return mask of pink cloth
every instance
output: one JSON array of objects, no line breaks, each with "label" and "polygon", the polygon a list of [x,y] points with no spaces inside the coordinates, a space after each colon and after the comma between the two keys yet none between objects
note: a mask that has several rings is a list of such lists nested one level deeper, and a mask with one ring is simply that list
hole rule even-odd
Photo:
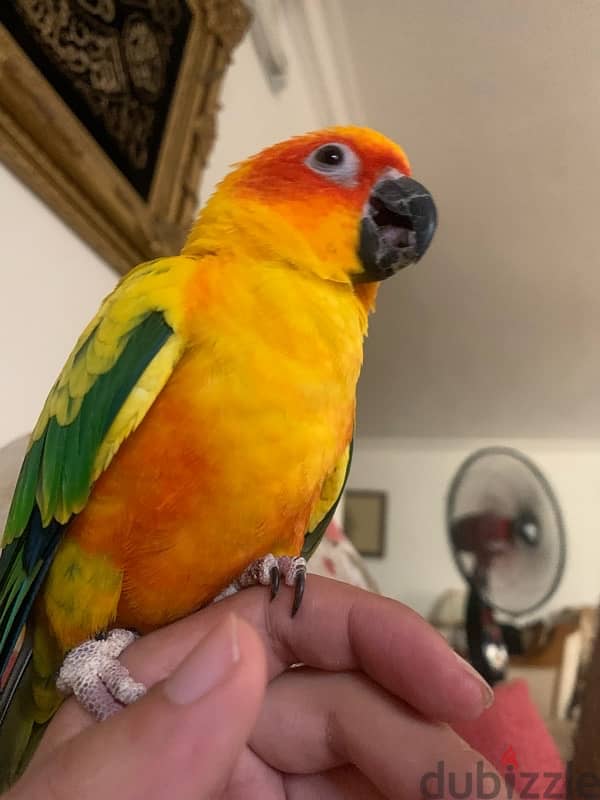
[{"label": "pink cloth", "polygon": [[514,786],[513,798],[521,794],[540,797],[559,797],[564,791],[565,767],[554,741],[530,697],[526,681],[519,679],[495,687],[495,703],[478,720],[453,724],[454,730],[493,765],[507,781],[507,786]]}]

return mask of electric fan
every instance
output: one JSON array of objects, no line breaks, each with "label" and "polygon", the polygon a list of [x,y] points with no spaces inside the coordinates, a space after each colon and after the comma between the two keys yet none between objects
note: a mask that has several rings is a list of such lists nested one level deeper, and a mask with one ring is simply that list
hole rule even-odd
[{"label": "electric fan", "polygon": [[537,609],[554,593],[562,577],[565,561],[565,535],[561,512],[553,490],[538,468],[522,453],[508,447],[491,447],[476,451],[461,465],[451,484],[447,500],[447,526],[452,550],[457,566],[470,587],[466,617],[466,630],[470,661],[491,684],[503,679],[508,660],[507,636],[516,628],[497,622],[498,612],[512,620]]}]

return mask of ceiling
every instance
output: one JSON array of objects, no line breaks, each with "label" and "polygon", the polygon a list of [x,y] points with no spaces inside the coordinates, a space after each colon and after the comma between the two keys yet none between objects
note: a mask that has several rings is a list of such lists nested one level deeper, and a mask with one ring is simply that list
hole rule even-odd
[{"label": "ceiling", "polygon": [[595,0],[504,0],[494,3],[477,0],[373,0],[343,0],[343,25],[353,67],[343,75],[362,105],[363,122],[386,133],[406,147],[416,176],[433,192],[438,204],[441,227],[425,260],[382,285],[377,315],[372,320],[359,396],[359,434],[375,436],[600,437],[600,46],[600,4]]}]

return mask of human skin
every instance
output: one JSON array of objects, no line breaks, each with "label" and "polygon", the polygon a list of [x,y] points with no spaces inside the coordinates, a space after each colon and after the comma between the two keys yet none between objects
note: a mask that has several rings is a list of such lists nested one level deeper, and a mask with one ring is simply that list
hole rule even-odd
[{"label": "human skin", "polygon": [[27,772],[6,796],[8,800],[35,800],[71,797],[94,800],[118,797],[127,800],[157,800],[166,796],[184,800],[260,798],[266,800],[421,798],[421,778],[443,758],[447,772],[474,773],[482,758],[454,733],[448,723],[477,717],[492,700],[490,690],[427,623],[404,605],[332,580],[310,576],[301,612],[290,618],[291,594],[286,588],[273,603],[263,588],[252,588],[138,640],[120,658],[135,678],[151,688],[145,698],[98,724],[72,699],[66,702],[52,721]]}]

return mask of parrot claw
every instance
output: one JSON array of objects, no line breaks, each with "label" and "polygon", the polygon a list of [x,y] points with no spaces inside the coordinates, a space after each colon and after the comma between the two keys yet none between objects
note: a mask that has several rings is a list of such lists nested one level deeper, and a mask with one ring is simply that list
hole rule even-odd
[{"label": "parrot claw", "polygon": [[146,693],[146,686],[133,680],[128,671],[117,659],[123,650],[137,638],[137,634],[127,630],[115,629],[87,641],[70,651],[66,656],[58,675],[57,688],[65,695],[74,694],[82,706],[98,721],[104,720],[124,706],[134,702]]},{"label": "parrot claw", "polygon": [[303,569],[297,572],[294,590],[294,598],[291,616],[294,617],[298,611],[300,607],[304,593],[306,578],[306,567]]},{"label": "parrot claw", "polygon": [[279,591],[280,585],[280,572],[278,567],[279,566],[275,565],[270,568],[271,600],[275,599]]},{"label": "parrot claw", "polygon": [[306,578],[306,560],[302,557],[294,557],[286,556],[276,557],[272,554],[268,554],[251,563],[238,578],[214,599],[213,603],[218,602],[242,589],[250,586],[259,585],[270,587],[272,600],[278,595],[282,576],[287,586],[294,587],[294,597],[292,609],[292,617],[296,615],[300,607],[304,593]]},{"label": "parrot claw", "polygon": [[252,563],[244,572],[239,580],[241,586],[246,586],[258,584],[271,587],[271,600],[275,598],[279,591],[281,578],[283,578],[286,585],[294,588],[294,597],[292,609],[292,618],[298,612],[303,598],[306,575],[306,560],[302,557],[291,557],[287,556],[277,557],[270,554]]}]

